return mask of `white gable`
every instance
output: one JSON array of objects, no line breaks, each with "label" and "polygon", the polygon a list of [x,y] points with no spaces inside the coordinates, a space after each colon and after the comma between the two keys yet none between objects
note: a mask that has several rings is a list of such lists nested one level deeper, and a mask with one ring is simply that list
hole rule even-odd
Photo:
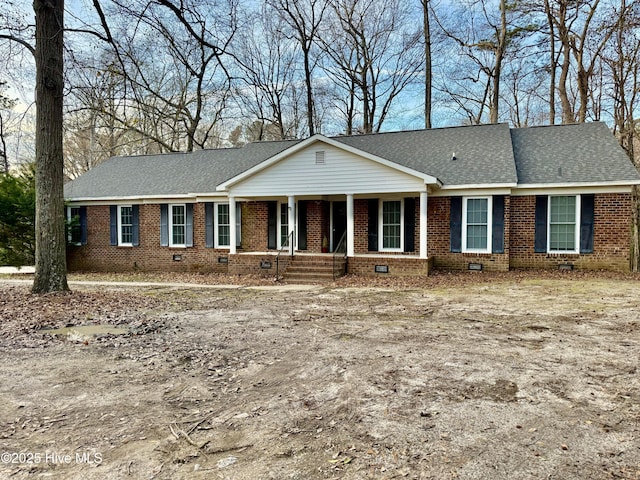
[{"label": "white gable", "polygon": [[235,196],[246,196],[319,195],[411,192],[425,191],[425,178],[403,171],[384,164],[322,141],[316,141],[273,164],[229,186],[229,193]]}]

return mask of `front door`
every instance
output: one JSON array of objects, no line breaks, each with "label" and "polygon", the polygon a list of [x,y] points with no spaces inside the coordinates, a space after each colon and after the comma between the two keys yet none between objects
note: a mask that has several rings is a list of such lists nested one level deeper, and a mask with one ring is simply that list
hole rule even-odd
[{"label": "front door", "polygon": [[347,217],[346,210],[346,201],[340,201],[338,202],[332,202],[332,226],[331,251],[333,252],[338,245],[339,242],[346,231]]}]

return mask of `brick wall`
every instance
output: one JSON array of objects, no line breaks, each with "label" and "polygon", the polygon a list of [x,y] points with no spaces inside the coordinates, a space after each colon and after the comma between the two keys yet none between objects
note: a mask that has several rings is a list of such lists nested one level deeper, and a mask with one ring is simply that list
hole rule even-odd
[{"label": "brick wall", "polygon": [[434,258],[434,268],[448,270],[467,270],[469,263],[479,263],[483,265],[483,270],[492,271],[509,271],[510,233],[509,223],[511,208],[511,196],[505,196],[505,218],[504,243],[505,253],[498,254],[455,253],[450,251],[450,197],[429,197],[428,202],[428,255]]},{"label": "brick wall", "polygon": [[[228,257],[229,250],[205,248],[205,220],[204,203],[194,204],[194,247],[184,248],[177,247],[173,248],[160,246],[160,205],[141,204],[139,208],[140,245],[136,247],[110,246],[110,217],[109,206],[87,206],[87,245],[79,247],[73,246],[68,247],[67,263],[69,271],[109,271],[113,272],[126,271],[172,271],[181,272],[190,271],[227,273],[227,264],[217,262],[219,257]],[[181,255],[181,261],[174,261],[173,255]]]},{"label": "brick wall", "polygon": [[535,196],[524,196],[512,197],[513,210],[511,224],[511,255],[510,264],[512,268],[556,268],[560,264],[572,263],[576,268],[629,271],[629,253],[631,206],[631,194],[596,194],[595,198],[594,211],[594,236],[593,253],[569,255],[540,253],[534,253],[535,217]]},{"label": "brick wall", "polygon": [[249,202],[241,202],[241,245],[242,251],[267,251],[268,235],[268,203],[263,201],[251,201]]},{"label": "brick wall", "polygon": [[[228,273],[234,275],[252,274],[267,277],[275,277],[278,270],[278,275],[282,275],[286,270],[289,264],[291,256],[285,255],[281,255],[276,263],[276,254],[269,254],[265,253],[259,254],[243,254],[230,255],[229,260]],[[277,262],[280,264],[277,268],[276,264]]]},{"label": "brick wall", "polygon": [[[242,247],[236,256],[230,257],[228,249],[205,249],[205,234],[204,203],[194,204],[194,247],[184,248],[160,247],[160,205],[140,204],[140,247],[119,247],[110,245],[109,230],[110,218],[108,206],[91,206],[87,208],[88,244],[82,247],[68,246],[68,267],[70,271],[191,271],[275,275],[275,270],[260,269],[260,259],[242,252],[267,252],[267,202],[241,202],[242,216]],[[430,197],[428,203],[428,253],[433,262],[433,268],[457,270],[467,269],[469,263],[482,263],[485,270],[503,271],[512,268],[555,268],[562,263],[572,263],[576,268],[628,270],[631,205],[631,194],[599,194],[595,196],[594,229],[594,253],[582,255],[551,255],[534,253],[535,196],[505,197],[505,253],[481,255],[450,252],[450,197]],[[368,252],[368,211],[366,199],[356,199],[354,203],[355,253],[368,256],[350,259],[349,272],[361,275],[372,275],[374,266],[388,263],[391,275],[406,274],[425,274],[428,269],[426,261],[414,259],[419,250],[419,202],[416,201],[415,253],[399,253],[396,259],[389,257],[389,253]],[[329,204],[324,201],[307,201],[308,252],[320,253],[323,234],[328,236]],[[219,257],[228,258],[229,264],[219,262]],[[174,261],[173,255],[181,255],[181,261]],[[264,259],[273,257],[265,254]]]},{"label": "brick wall", "polygon": [[306,202],[307,212],[307,252],[314,253],[320,253],[322,250],[322,243],[324,235],[329,240],[329,202],[325,201],[317,201],[314,200]]},{"label": "brick wall", "polygon": [[[426,276],[431,268],[431,259],[420,259],[413,257],[401,256],[395,257],[371,255],[373,256],[367,256],[353,257],[348,259],[347,268],[347,273],[362,276]],[[375,273],[375,267],[376,265],[388,266],[388,273]]]}]

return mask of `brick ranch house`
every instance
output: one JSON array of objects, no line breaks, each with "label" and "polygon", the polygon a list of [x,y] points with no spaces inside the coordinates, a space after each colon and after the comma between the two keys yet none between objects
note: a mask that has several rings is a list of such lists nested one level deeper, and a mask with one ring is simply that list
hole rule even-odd
[{"label": "brick ranch house", "polygon": [[168,154],[112,158],[64,186],[68,216],[77,220],[69,232],[68,266],[71,271],[181,271],[276,274],[291,274],[305,268],[318,280],[334,259],[349,273],[364,275],[427,274],[430,269],[476,269],[504,271],[514,268],[571,268],[629,270],[631,187],[640,184],[640,176],[605,125],[597,123],[512,129],[503,124],[333,137],[318,135],[302,140],[251,143],[243,147]]}]

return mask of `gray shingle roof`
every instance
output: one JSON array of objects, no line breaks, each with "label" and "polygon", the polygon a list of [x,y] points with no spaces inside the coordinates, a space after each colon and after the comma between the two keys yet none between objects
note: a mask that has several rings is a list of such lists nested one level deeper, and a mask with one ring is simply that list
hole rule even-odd
[{"label": "gray shingle roof", "polygon": [[[335,140],[421,172],[436,177],[445,185],[492,184],[516,183],[517,179],[509,128],[506,124],[472,126],[376,134],[346,137],[336,137]],[[453,152],[457,160],[452,161]]]},{"label": "gray shingle roof", "polygon": [[515,129],[511,130],[519,184],[585,183],[639,181],[639,174],[605,124],[600,122],[578,124],[536,127]]},{"label": "gray shingle roof", "polygon": [[[507,184],[555,184],[560,183],[639,182],[640,176],[604,124],[596,122],[587,124],[511,129],[505,124],[501,124],[335,137],[334,140],[412,169],[438,178],[444,186]],[[300,141],[254,142],[241,148],[204,150],[188,153],[178,153],[111,158],[65,186],[65,199],[154,196],[172,196],[213,193],[219,184],[242,173],[294,145]]]},{"label": "gray shingle roof", "polygon": [[113,157],[65,185],[64,192],[65,198],[108,198],[146,196],[154,195],[165,196],[215,192],[217,185],[241,173],[293,145],[299,141],[282,141],[253,143],[241,148],[233,148],[195,151],[191,153],[175,153],[126,157]]}]

